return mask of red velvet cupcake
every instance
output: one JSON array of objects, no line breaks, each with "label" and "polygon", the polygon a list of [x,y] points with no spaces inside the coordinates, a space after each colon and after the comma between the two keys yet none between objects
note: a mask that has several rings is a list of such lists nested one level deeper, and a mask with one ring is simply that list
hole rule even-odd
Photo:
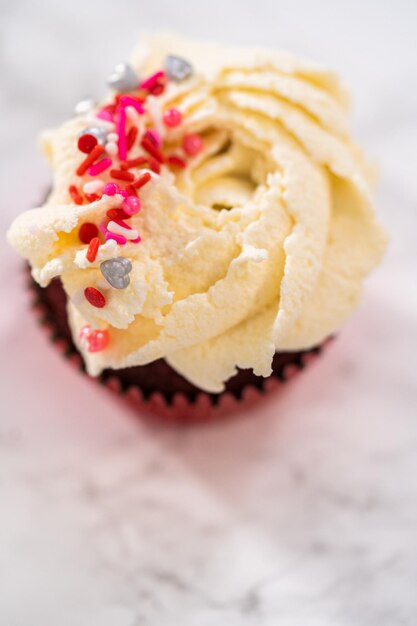
[{"label": "red velvet cupcake", "polygon": [[71,356],[80,353],[86,373],[160,413],[185,419],[219,413],[261,393],[303,366],[308,356],[319,353],[319,346],[340,327],[357,302],[364,278],[381,257],[386,243],[370,202],[369,168],[347,132],[346,96],[333,74],[282,53],[261,49],[236,49],[161,37],[142,42],[129,63],[118,64],[107,80],[111,93],[100,105],[87,100],[77,105],[75,118],[43,136],[43,146],[53,171],[53,188],[44,205],[17,217],[10,230],[9,241],[31,266],[37,302],[49,327]]}]

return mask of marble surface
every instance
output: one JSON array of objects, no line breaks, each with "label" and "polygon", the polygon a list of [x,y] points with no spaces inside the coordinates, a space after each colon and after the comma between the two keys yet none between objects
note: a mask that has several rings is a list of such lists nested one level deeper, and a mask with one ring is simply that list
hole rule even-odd
[{"label": "marble surface", "polygon": [[146,424],[122,404],[70,369],[49,347],[27,309],[19,260],[4,244],[0,250],[0,278],[3,297],[0,309],[1,409],[0,426],[0,624],[10,626],[236,626],[414,626],[417,622],[417,355],[417,299],[416,278],[417,176],[416,3],[399,0],[387,2],[276,1],[191,3],[178,1],[98,3],[26,0],[0,4],[0,133],[2,148],[0,225],[3,233],[13,216],[37,200],[49,174],[34,145],[39,129],[64,119],[80,96],[100,93],[103,77],[111,63],[124,58],[141,28],[175,28],[189,34],[239,42],[268,43],[310,56],[339,70],[354,93],[356,134],[381,168],[377,200],[381,217],[392,237],[385,263],[368,281],[361,306],[327,354],[281,392],[229,421],[185,430]]}]

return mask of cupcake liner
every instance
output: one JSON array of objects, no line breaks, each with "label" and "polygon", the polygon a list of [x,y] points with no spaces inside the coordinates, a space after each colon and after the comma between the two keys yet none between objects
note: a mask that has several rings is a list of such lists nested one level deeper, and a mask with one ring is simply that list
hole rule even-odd
[{"label": "cupcake liner", "polygon": [[[276,353],[274,361],[278,363],[270,377],[266,378],[256,376],[249,370],[240,370],[236,376],[227,383],[225,391],[219,394],[207,393],[196,388],[181,377],[166,364],[161,366],[168,372],[169,379],[175,376],[181,390],[162,391],[155,388],[147,388],[131,379],[135,374],[133,370],[106,370],[97,378],[88,377],[94,382],[103,385],[110,391],[123,397],[130,406],[144,417],[158,417],[173,423],[196,423],[203,422],[235,413],[239,409],[250,407],[271,392],[276,392],[320,354],[328,339],[323,344],[309,350],[290,353]],[[63,289],[59,281],[53,281],[49,287],[41,288],[32,278],[29,270],[26,266],[27,286],[31,295],[31,305],[41,327],[46,333],[50,341],[61,354],[75,368],[86,375],[84,363],[74,344],[66,321],[65,300]],[[158,371],[150,380],[162,380]],[[139,368],[152,368],[152,364]]]}]

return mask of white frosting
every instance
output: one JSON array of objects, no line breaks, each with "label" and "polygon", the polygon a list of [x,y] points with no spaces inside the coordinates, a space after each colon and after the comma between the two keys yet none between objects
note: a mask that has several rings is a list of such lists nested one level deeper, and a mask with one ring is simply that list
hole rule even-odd
[{"label": "white frosting", "polygon": [[[199,132],[204,137],[204,150],[175,176],[164,170],[141,190],[142,210],[129,223],[142,236],[142,243],[119,246],[117,254],[130,258],[133,266],[128,289],[106,291],[107,305],[97,310],[77,295],[88,285],[98,285],[102,277],[97,264],[86,263],[85,248],[77,238],[78,226],[85,221],[99,223],[108,208],[120,205],[120,195],[81,206],[68,204],[67,188],[81,159],[76,147],[76,136],[85,126],[85,118],[75,118],[44,137],[44,146],[54,172],[54,187],[46,205],[19,216],[9,231],[9,241],[32,264],[34,277],[42,284],[59,274],[70,297],[69,314],[76,342],[82,324],[109,324],[110,340],[108,349],[90,354],[81,346],[89,373],[96,375],[105,367],[116,368],[144,364],[162,357],[194,384],[208,391],[218,392],[238,368],[253,368],[258,375],[268,376],[274,351],[310,348],[338,330],[357,303],[364,278],[381,257],[387,240],[376,220],[370,197],[369,168],[347,132],[346,96],[333,74],[285,54],[261,49],[235,49],[165,37],[145,40],[133,55],[132,64],[142,77],[159,69],[167,52],[185,57],[195,66],[195,76],[181,83],[171,83],[150,112],[154,118],[173,105],[183,113],[183,125],[167,131],[165,139],[174,145],[185,132]],[[113,257],[110,242],[99,249],[98,261]]]}]

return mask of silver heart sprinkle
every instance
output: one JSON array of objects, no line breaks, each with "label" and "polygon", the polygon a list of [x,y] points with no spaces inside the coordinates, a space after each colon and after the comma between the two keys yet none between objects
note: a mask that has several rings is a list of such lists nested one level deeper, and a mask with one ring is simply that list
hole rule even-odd
[{"label": "silver heart sprinkle", "polygon": [[116,91],[123,92],[128,92],[137,89],[139,85],[139,78],[131,66],[127,63],[118,63],[115,67],[112,73],[107,78],[107,83],[110,88]]},{"label": "silver heart sprinkle", "polygon": [[186,60],[180,57],[173,55],[169,55],[165,58],[164,67],[165,71],[169,79],[179,82],[184,80],[190,77],[193,73],[193,66]]},{"label": "silver heart sprinkle", "polygon": [[108,132],[106,129],[97,127],[90,127],[85,129],[79,133],[79,136],[86,134],[90,134],[95,136],[100,144],[105,145],[107,141],[107,138]]},{"label": "silver heart sprinkle", "polygon": [[130,284],[130,277],[127,275],[131,272],[132,268],[131,260],[121,257],[118,257],[101,262],[100,269],[104,277],[113,288],[120,289],[124,289]]}]

